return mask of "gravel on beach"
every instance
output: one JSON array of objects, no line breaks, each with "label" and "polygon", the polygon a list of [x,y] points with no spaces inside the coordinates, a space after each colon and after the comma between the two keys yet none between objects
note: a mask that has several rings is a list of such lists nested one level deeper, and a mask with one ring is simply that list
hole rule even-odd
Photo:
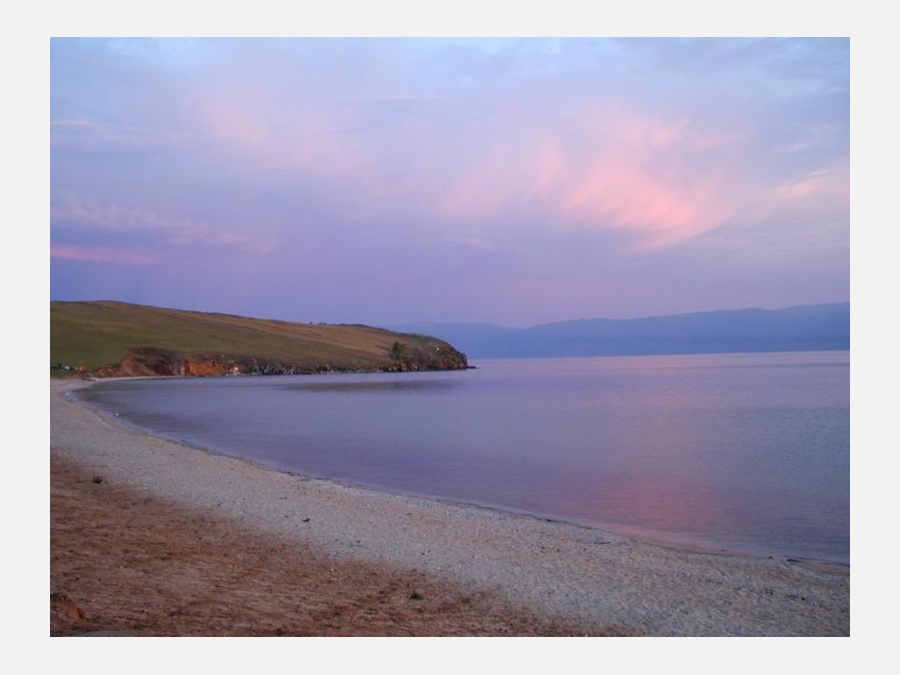
[{"label": "gravel on beach", "polygon": [[[773,558],[760,558],[665,546],[594,529],[470,506],[390,494],[281,472],[169,441],[112,420],[67,394],[92,382],[51,379],[51,634],[334,635],[848,636],[850,632],[850,578],[848,570],[824,569]],[[89,553],[92,540],[102,539],[105,548]],[[272,590],[290,588],[293,602]],[[241,573],[226,574],[231,564]]]}]

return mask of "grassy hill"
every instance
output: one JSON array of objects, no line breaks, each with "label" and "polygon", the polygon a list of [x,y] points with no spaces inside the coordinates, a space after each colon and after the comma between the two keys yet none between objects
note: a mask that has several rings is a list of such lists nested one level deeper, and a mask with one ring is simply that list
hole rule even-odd
[{"label": "grassy hill", "polygon": [[57,302],[50,302],[50,354],[51,374],[61,375],[73,372],[65,367],[101,376],[155,374],[159,375],[293,372],[422,370],[466,368],[466,358],[446,342],[433,338],[356,325],[319,325],[249,318],[223,314],[186,311],[108,301],[86,302]]}]

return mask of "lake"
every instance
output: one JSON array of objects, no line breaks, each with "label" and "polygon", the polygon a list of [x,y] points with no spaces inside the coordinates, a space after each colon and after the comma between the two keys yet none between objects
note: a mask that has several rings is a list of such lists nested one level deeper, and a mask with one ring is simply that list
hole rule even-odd
[{"label": "lake", "polygon": [[130,423],[184,443],[251,460],[280,470],[394,492],[469,503],[674,543],[850,567],[850,353],[843,351],[474,361],[469,371],[416,373],[114,380],[82,391],[81,398]]}]

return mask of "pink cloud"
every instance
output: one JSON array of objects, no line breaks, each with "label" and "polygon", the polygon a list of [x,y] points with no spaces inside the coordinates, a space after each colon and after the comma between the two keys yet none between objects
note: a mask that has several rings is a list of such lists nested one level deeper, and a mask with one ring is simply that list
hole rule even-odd
[{"label": "pink cloud", "polygon": [[[364,91],[345,99],[335,99],[323,82],[314,81],[302,92],[283,93],[275,86],[278,80],[260,82],[240,78],[224,87],[211,82],[193,91],[190,106],[221,160],[244,170],[276,172],[279,181],[293,175],[299,183],[311,175],[347,195],[338,208],[349,217],[415,216],[425,223],[434,214],[452,222],[542,217],[554,227],[627,232],[637,248],[660,248],[683,241],[723,225],[738,207],[725,186],[739,183],[722,162],[720,151],[731,140],[720,132],[701,131],[688,115],[626,109],[621,103],[598,102],[589,92],[561,87],[554,95],[525,93],[513,105],[487,98],[484,118],[459,126],[436,123],[454,115],[461,101],[449,97],[398,90],[375,101]],[[381,133],[386,121],[378,112],[385,103],[408,105],[410,124]]]},{"label": "pink cloud", "polygon": [[353,117],[332,108],[328,102],[312,98],[293,101],[290,105],[278,99],[274,92],[253,84],[234,85],[228,92],[200,92],[192,98],[193,111],[216,151],[227,156],[228,161],[236,161],[250,166],[269,170],[311,172],[332,177],[360,176],[370,165],[354,138],[343,131],[359,124]]},{"label": "pink cloud", "polygon": [[627,230],[639,239],[639,248],[648,249],[665,247],[714,229],[724,223],[735,211],[726,199],[720,199],[721,181],[714,175],[676,179],[656,174],[652,169],[630,166],[626,162],[615,164],[600,164],[571,184],[561,194],[557,204],[567,226],[576,227]]},{"label": "pink cloud", "polygon": [[538,207],[560,227],[627,231],[635,237],[639,249],[667,247],[723,225],[738,207],[733,196],[725,189],[727,172],[714,152],[727,139],[695,131],[689,119],[659,120],[614,110],[593,110],[574,121],[566,136],[554,132],[514,135],[489,147],[478,168],[462,178],[441,207],[445,216],[456,218],[481,218],[526,207]]}]

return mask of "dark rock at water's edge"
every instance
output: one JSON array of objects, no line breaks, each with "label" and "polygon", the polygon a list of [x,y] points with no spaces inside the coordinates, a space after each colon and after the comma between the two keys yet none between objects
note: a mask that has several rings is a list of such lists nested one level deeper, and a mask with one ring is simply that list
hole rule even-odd
[{"label": "dark rock at water's edge", "polygon": [[392,361],[391,365],[378,369],[387,372],[431,371],[440,370],[464,370],[468,368],[467,356],[457,350],[447,342],[424,336],[416,336],[424,339],[424,343],[420,343],[416,346],[397,341],[393,344],[390,355]]},{"label": "dark rock at water's edge", "polygon": [[283,363],[267,359],[218,353],[181,352],[157,348],[142,347],[129,349],[120,363],[106,365],[84,374],[99,378],[120,377],[164,377],[168,376],[189,377],[316,374],[338,372],[403,372],[449,370],[464,370],[469,367],[466,356],[443,341],[433,339],[423,348],[409,348],[404,345],[396,350],[396,357],[380,365],[351,367],[321,363]]}]

